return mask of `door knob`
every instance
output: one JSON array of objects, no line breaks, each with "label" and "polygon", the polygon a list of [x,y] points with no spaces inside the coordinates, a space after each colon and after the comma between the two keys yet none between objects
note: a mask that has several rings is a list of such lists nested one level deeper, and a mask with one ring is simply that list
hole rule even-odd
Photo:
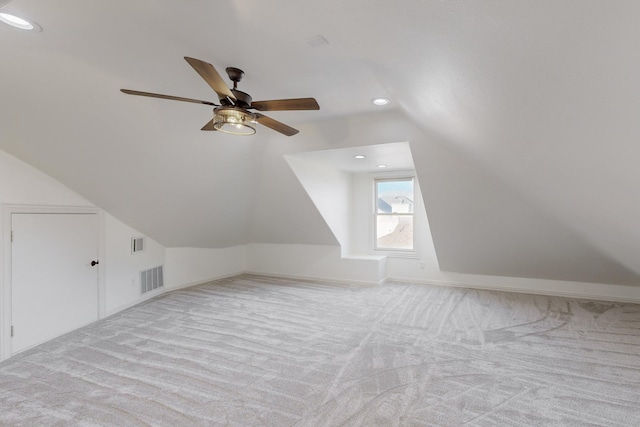
[{"label": "door knob", "polygon": [[99,261],[92,261],[91,264],[91,266],[94,266],[99,264]]}]

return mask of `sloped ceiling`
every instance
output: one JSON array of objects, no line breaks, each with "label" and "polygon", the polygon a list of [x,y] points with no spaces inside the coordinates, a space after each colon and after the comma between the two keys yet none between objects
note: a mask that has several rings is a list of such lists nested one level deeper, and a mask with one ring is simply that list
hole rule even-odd
[{"label": "sloped ceiling", "polygon": [[[37,21],[44,31],[27,34],[0,24],[0,148],[46,172],[128,224],[168,246],[222,247],[249,242],[332,244],[337,243],[282,158],[283,154],[306,151],[409,140],[421,184],[440,265],[450,271],[619,283],[637,283],[640,270],[640,214],[638,158],[640,95],[640,57],[637,53],[639,3],[635,1],[391,1],[361,0],[293,1],[61,0],[13,0],[3,8]],[[211,118],[210,107],[122,95],[120,87],[216,101],[213,92],[182,59],[185,55],[209,61],[220,70],[233,65],[247,72],[239,87],[258,99],[314,96],[322,107],[320,112],[273,112],[270,116],[301,129],[301,134],[289,139],[263,127],[254,138],[235,138],[198,130]],[[406,135],[364,133],[357,125],[370,126],[372,121],[398,124],[384,130],[401,129],[409,120],[419,129],[410,141]],[[393,106],[378,111],[368,100],[376,96],[390,97]],[[321,34],[329,43],[312,48],[308,41]]]}]

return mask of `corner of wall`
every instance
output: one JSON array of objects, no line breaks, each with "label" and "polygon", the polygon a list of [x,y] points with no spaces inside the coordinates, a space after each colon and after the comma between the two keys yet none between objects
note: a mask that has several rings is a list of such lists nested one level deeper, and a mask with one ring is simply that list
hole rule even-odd
[{"label": "corner of wall", "polygon": [[165,279],[167,289],[177,289],[243,273],[247,270],[247,245],[239,245],[225,248],[166,248]]},{"label": "corner of wall", "polygon": [[366,256],[342,257],[340,246],[289,244],[275,244],[253,243],[248,245],[247,258],[247,273],[299,278],[307,279],[334,280],[348,282],[371,283],[382,283],[386,278],[386,257]]}]

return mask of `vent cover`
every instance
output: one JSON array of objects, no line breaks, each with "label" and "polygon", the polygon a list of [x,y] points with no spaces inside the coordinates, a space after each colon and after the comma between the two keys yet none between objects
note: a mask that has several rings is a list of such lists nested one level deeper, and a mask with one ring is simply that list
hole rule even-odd
[{"label": "vent cover", "polygon": [[132,243],[131,247],[132,249],[132,253],[140,252],[144,250],[144,237],[138,237],[136,238],[132,238]]},{"label": "vent cover", "polygon": [[140,272],[140,276],[141,294],[163,287],[163,266],[159,266],[154,268]]}]

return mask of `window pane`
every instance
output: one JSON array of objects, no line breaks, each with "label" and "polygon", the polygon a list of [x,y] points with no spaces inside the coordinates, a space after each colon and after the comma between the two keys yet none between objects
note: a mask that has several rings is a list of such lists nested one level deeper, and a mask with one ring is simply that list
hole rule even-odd
[{"label": "window pane", "polygon": [[376,181],[377,207],[377,213],[413,213],[413,180],[395,180],[391,181]]},{"label": "window pane", "polygon": [[405,215],[376,215],[376,249],[392,249],[413,250],[413,216]]}]

